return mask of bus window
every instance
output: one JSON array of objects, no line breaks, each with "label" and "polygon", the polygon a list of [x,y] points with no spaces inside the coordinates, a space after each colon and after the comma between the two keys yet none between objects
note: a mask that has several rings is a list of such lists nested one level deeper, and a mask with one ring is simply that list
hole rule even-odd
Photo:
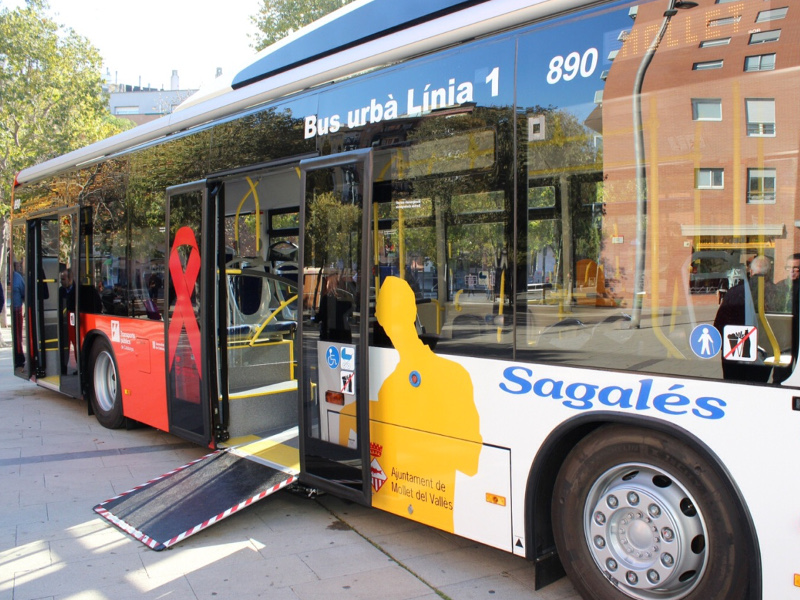
[{"label": "bus window", "polygon": [[84,231],[88,238],[80,251],[89,255],[82,258],[85,270],[81,284],[82,296],[92,301],[83,302],[82,311],[129,317],[128,250],[128,214],[124,184],[119,181],[123,178],[106,176],[118,169],[125,169],[124,165],[113,162],[80,171],[76,175],[83,185],[82,196]]},{"label": "bus window", "polygon": [[[375,188],[377,233],[374,237],[376,266],[381,280],[390,275],[401,277],[408,282],[416,297],[418,318],[417,328],[421,338],[438,351],[471,355],[510,356],[512,311],[511,296],[512,274],[508,257],[510,246],[510,203],[504,190],[496,189],[491,171],[455,175],[448,173],[446,165],[441,165],[441,175],[378,182]],[[485,130],[460,133],[465,139],[463,147],[482,155],[486,165],[492,165],[494,158],[494,132]],[[420,157],[426,150],[424,143],[408,151]]]},{"label": "bus window", "polygon": [[299,247],[299,211],[294,208],[271,211],[269,217],[268,233],[269,245],[267,252],[267,258],[277,275],[295,282],[299,281],[298,253]]},{"label": "bus window", "polygon": [[[793,213],[796,167],[775,158],[788,145],[778,137],[776,98],[765,98],[755,79],[720,79],[710,86],[690,69],[678,80],[670,69],[681,61],[668,45],[658,48],[658,58],[642,72],[641,36],[664,17],[652,4],[643,4],[635,15],[633,30],[625,15],[611,11],[593,18],[590,28],[605,30],[606,48],[574,44],[573,53],[551,55],[568,29],[572,40],[589,35],[586,21],[539,28],[520,38],[519,56],[551,58],[525,67],[530,76],[518,78],[518,130],[522,138],[527,178],[527,210],[517,212],[526,225],[518,228],[518,288],[516,346],[519,359],[614,369],[751,381],[751,371],[760,371],[759,380],[779,382],[792,362],[793,332],[790,289],[781,270],[794,242],[784,215]],[[758,341],[749,357],[733,357],[744,349],[732,341],[746,327],[758,329]],[[752,260],[770,267],[750,277]],[[635,80],[639,91],[630,99]]]},{"label": "bus window", "polygon": [[131,254],[131,283],[132,287],[131,302],[132,316],[152,320],[163,320],[164,307],[165,257],[166,247],[164,193],[149,193],[141,190],[142,197],[130,200]]},{"label": "bus window", "polygon": [[226,247],[232,249],[235,255],[239,256],[254,257],[258,256],[256,240],[259,234],[256,228],[256,215],[252,212],[226,216],[225,223]]}]

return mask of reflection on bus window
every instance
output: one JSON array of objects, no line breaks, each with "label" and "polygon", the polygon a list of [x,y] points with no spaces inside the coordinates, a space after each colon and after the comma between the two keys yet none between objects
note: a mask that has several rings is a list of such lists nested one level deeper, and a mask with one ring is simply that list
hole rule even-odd
[{"label": "reflection on bus window", "polygon": [[[512,293],[513,270],[508,259],[511,246],[510,223],[510,199],[505,191],[497,187],[495,165],[495,135],[491,129],[459,129],[473,126],[479,119],[490,124],[501,115],[497,113],[475,111],[468,121],[445,124],[454,130],[452,138],[465,140],[453,153],[436,152],[436,145],[426,141],[410,145],[402,156],[387,151],[376,156],[377,163],[414,157],[416,165],[425,165],[424,169],[405,169],[405,175],[419,175],[407,179],[389,178],[375,185],[377,231],[375,257],[381,282],[390,274],[408,281],[417,302],[417,330],[421,338],[438,352],[511,357]],[[472,166],[466,174],[457,172]]]}]

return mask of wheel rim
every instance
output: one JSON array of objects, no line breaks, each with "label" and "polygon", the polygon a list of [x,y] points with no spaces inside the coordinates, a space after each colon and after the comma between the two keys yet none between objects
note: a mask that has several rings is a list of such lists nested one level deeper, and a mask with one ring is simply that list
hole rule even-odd
[{"label": "wheel rim", "polygon": [[590,489],[584,513],[584,529],[588,548],[597,566],[608,579],[627,595],[638,600],[677,600],[689,594],[702,579],[708,560],[706,525],[694,499],[682,485],[661,469],[646,464],[627,464],[617,466],[605,472]]},{"label": "wheel rim", "polygon": [[116,371],[114,365],[113,360],[107,351],[103,351],[98,354],[95,362],[94,375],[93,373],[95,398],[101,410],[108,412],[112,410],[116,402],[117,388]]}]

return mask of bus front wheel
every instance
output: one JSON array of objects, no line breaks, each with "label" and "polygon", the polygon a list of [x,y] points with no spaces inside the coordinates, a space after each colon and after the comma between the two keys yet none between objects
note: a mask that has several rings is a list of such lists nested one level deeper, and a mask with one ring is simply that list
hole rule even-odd
[{"label": "bus front wheel", "polygon": [[106,428],[113,429],[121,427],[124,420],[118,370],[113,352],[108,342],[99,338],[92,347],[89,358],[90,379],[89,384],[89,395],[93,411],[99,423]]},{"label": "bus front wheel", "polygon": [[583,597],[601,600],[665,600],[723,598],[727,600],[744,600],[748,591],[748,545],[738,511],[726,491],[728,487],[705,457],[668,434],[619,425],[600,427],[578,443],[564,462],[555,483],[552,512],[556,545],[563,565],[574,585]]}]

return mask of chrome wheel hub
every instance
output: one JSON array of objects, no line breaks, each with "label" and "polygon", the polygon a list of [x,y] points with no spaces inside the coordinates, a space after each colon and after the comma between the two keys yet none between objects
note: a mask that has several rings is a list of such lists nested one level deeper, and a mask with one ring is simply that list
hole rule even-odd
[{"label": "chrome wheel hub", "polygon": [[597,566],[612,583],[629,596],[638,600],[670,599],[677,600],[689,594],[701,578],[706,567],[707,559],[705,522],[690,494],[666,473],[653,466],[636,464],[615,466],[600,477],[590,491],[585,509],[584,526],[588,548]]}]

